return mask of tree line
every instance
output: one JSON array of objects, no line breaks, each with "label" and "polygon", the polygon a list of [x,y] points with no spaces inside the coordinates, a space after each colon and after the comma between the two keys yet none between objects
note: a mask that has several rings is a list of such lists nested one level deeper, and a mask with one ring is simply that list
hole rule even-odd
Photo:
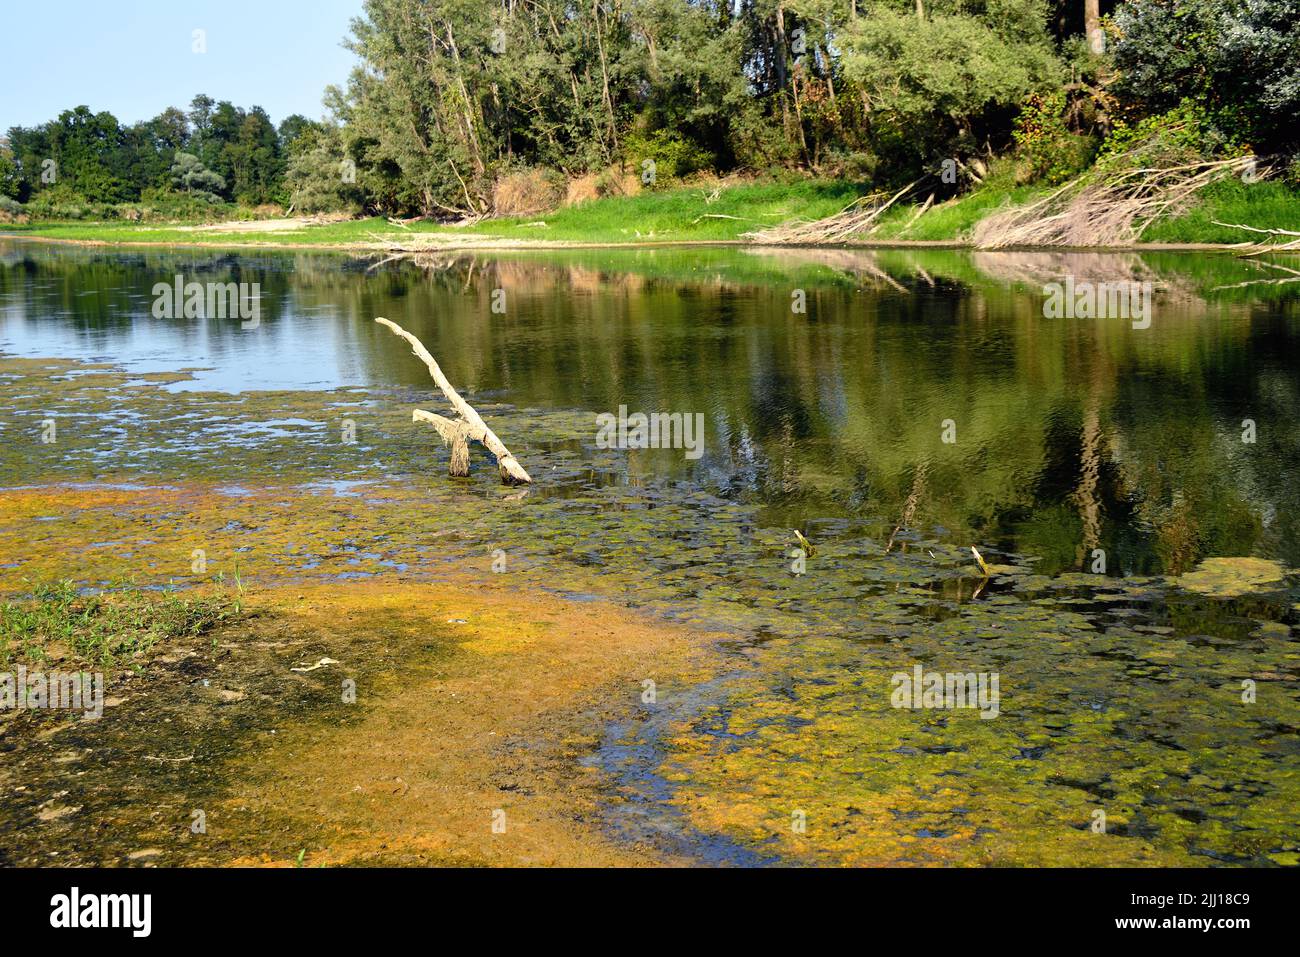
[{"label": "tree line", "polygon": [[1059,177],[1084,166],[1111,132],[1174,112],[1193,123],[1204,150],[1249,149],[1288,158],[1300,151],[1300,0],[472,0],[367,0],[345,43],[360,61],[345,84],[326,89],[327,118],[319,123],[294,115],[275,127],[264,111],[196,97],[187,111],[171,109],[146,122],[123,128],[111,115],[79,107],[40,127],[11,129],[0,155],[0,193],[25,202],[55,184],[42,181],[42,163],[52,159],[68,189],[89,200],[121,203],[160,189],[211,201],[293,204],[304,211],[335,209],[401,214],[454,215],[489,212],[503,177],[526,174],[554,182],[589,176],[597,193],[616,191],[629,174],[649,185],[665,185],[694,172],[797,170],[887,184],[937,172],[944,160],[974,171],[991,157],[1014,149],[1031,157],[1030,176]]},{"label": "tree line", "polygon": [[173,194],[210,203],[236,202],[248,205],[289,201],[285,172],[299,138],[323,125],[294,114],[275,126],[261,106],[244,109],[201,93],[193,98],[187,110],[171,107],[149,120],[123,126],[111,112],[93,112],[86,105],[63,111],[57,118],[34,127],[10,127],[0,150],[0,194],[24,204],[40,197],[102,204],[127,203]]}]

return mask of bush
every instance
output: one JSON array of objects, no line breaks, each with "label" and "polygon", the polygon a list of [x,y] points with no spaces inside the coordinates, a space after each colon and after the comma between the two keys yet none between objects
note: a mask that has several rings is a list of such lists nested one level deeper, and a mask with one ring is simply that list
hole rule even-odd
[{"label": "bush", "polygon": [[1145,118],[1132,125],[1122,122],[1117,123],[1103,143],[1099,153],[1099,163],[1111,163],[1124,154],[1137,151],[1142,163],[1172,165],[1222,154],[1241,155],[1247,148],[1223,138],[1204,108],[1186,99],[1177,107],[1167,112]]},{"label": "bush", "polygon": [[1016,108],[1031,93],[1058,85],[1064,71],[1043,28],[1047,9],[1043,0],[1004,0],[998,3],[972,4],[970,13],[935,13],[921,21],[909,10],[880,7],[846,25],[837,41],[841,44],[844,80],[861,93],[869,111],[874,148],[884,161],[901,169],[932,169],[938,158],[970,155],[987,143],[998,149],[1009,139]]},{"label": "bush", "polygon": [[36,193],[27,204],[27,212],[31,218],[39,220],[99,220],[116,218],[115,205],[92,203],[66,183],[61,183]]},{"label": "bush", "polygon": [[556,209],[565,197],[565,183],[563,175],[556,171],[540,167],[506,171],[499,175],[493,184],[492,195],[493,214],[497,216],[519,216],[532,215]]},{"label": "bush", "polygon": [[[661,129],[648,132],[634,130],[626,136],[623,144],[625,157],[641,175],[641,181],[649,188],[663,188],[673,181],[696,171],[713,168],[715,158],[706,150],[676,132]],[[646,166],[647,161],[653,161],[653,167]],[[653,175],[648,177],[644,174],[651,171]]]},{"label": "bush", "polygon": [[[285,183],[293,209],[300,213],[340,212],[355,215],[363,210],[367,192],[373,193],[373,187],[380,182],[379,174],[370,169],[359,169],[355,160],[345,150],[341,134],[335,126],[317,131],[312,146],[300,150],[291,158],[286,172]],[[375,198],[382,208],[394,208],[403,205],[392,196]]]},{"label": "bush", "polygon": [[1017,177],[1019,183],[1042,182],[1048,185],[1058,185],[1078,174],[1090,164],[1098,145],[1093,137],[1071,133],[1065,120],[1066,98],[1063,90],[1045,94],[1032,94],[1027,97],[1015,124],[1013,135],[1020,167]]},{"label": "bush", "polygon": [[143,190],[139,207],[139,221],[150,222],[208,221],[215,217],[222,218],[230,209],[225,203],[214,204],[206,199],[164,188],[154,187]]},{"label": "bush", "polygon": [[217,173],[209,169],[192,153],[176,152],[171,170],[171,174],[174,184],[180,189],[194,197],[216,205],[222,201],[220,194],[226,187],[225,180]]},{"label": "bush", "polygon": [[1291,153],[1300,148],[1300,130],[1294,120],[1300,108],[1300,31],[1294,27],[1300,15],[1300,0],[1132,0],[1117,7],[1114,18],[1118,38],[1111,49],[1120,74],[1114,88],[1132,109],[1148,113],[1162,113],[1189,99],[1197,104],[1225,139],[1252,145],[1257,151]]},{"label": "bush", "polygon": [[874,181],[881,160],[874,152],[853,150],[843,150],[832,148],[827,151],[827,155],[817,172],[832,178],[868,183]]}]

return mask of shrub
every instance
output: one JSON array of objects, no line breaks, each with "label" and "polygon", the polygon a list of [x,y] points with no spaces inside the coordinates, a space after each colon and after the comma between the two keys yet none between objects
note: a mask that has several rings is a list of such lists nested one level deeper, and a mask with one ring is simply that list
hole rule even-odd
[{"label": "shrub", "polygon": [[1020,183],[1040,181],[1052,186],[1063,183],[1086,168],[1096,151],[1097,144],[1093,137],[1071,133],[1065,120],[1066,98],[1063,90],[1045,94],[1034,93],[1027,97],[1013,129],[1013,137],[1020,166],[1017,178]]},{"label": "shrub", "polygon": [[520,216],[537,214],[555,209],[565,197],[565,183],[562,174],[550,169],[536,167],[506,171],[499,175],[493,184],[492,197],[493,214],[497,216]]},{"label": "shrub", "polygon": [[1248,148],[1223,137],[1204,108],[1187,99],[1167,112],[1145,118],[1133,124],[1118,122],[1102,144],[1098,157],[1100,163],[1111,163],[1124,154],[1137,151],[1143,163],[1171,165],[1221,154],[1242,155]]},{"label": "shrub", "polygon": [[164,188],[154,187],[142,191],[139,220],[147,222],[169,222],[207,220],[224,215],[230,209],[224,204],[214,204],[206,199]]},{"label": "shrub", "polygon": [[216,204],[222,201],[221,192],[225,190],[225,181],[220,175],[209,169],[192,153],[176,152],[171,170],[172,179],[177,187],[192,196]]},{"label": "shrub", "polygon": [[1189,99],[1199,106],[1225,139],[1250,144],[1261,152],[1293,152],[1300,148],[1300,133],[1294,119],[1300,107],[1300,32],[1294,26],[1300,14],[1300,0],[1131,0],[1117,8],[1114,16],[1117,38],[1111,49],[1120,74],[1114,88],[1132,108],[1150,113],[1164,112]]},{"label": "shrub", "polygon": [[[628,134],[624,141],[624,155],[640,174],[652,169],[653,177],[641,176],[641,181],[649,188],[663,188],[674,180],[703,169],[711,169],[714,164],[714,157],[706,150],[676,132],[661,129],[648,132],[636,130]],[[653,161],[653,167],[646,167],[646,161]]]}]

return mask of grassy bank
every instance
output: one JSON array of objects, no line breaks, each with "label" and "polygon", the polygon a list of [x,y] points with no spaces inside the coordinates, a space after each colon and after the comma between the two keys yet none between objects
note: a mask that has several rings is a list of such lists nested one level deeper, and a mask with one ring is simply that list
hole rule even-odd
[{"label": "grassy bank", "polygon": [[[0,233],[80,242],[358,247],[396,241],[445,241],[449,247],[559,243],[606,244],[739,241],[747,232],[795,220],[816,220],[836,213],[868,190],[867,185],[844,181],[808,180],[789,183],[746,184],[715,188],[698,186],[601,199],[536,216],[487,219],[461,227],[420,221],[402,229],[379,217],[332,223],[269,221],[248,224],[146,225],[111,222],[44,222],[0,225]],[[1247,224],[1261,228],[1296,228],[1300,223],[1300,194],[1275,181],[1249,185],[1233,180],[1208,188],[1194,207],[1152,225],[1142,238],[1151,243],[1235,243],[1250,237],[1244,231],[1216,225],[1216,221]],[[1027,203],[1047,192],[1043,187],[990,185],[923,210],[921,204],[898,204],[883,215],[874,232],[861,238],[869,242],[964,242],[978,220],[1005,206]]]}]

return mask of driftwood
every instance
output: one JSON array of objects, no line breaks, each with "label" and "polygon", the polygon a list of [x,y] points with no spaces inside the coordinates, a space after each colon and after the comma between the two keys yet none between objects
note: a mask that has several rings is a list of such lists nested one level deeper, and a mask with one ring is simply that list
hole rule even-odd
[{"label": "driftwood", "polygon": [[1245,256],[1256,256],[1266,252],[1281,251],[1292,251],[1300,248],[1300,232],[1277,228],[1259,228],[1244,224],[1223,223],[1218,221],[1211,221],[1216,225],[1243,230],[1272,237],[1270,242],[1247,243],[1243,246],[1250,250]]},{"label": "driftwood", "polygon": [[838,213],[816,221],[795,221],[764,229],[740,234],[742,238],[761,244],[836,244],[850,241],[864,234],[868,234],[876,228],[879,217],[921,181],[917,179],[889,197],[883,193],[875,193],[855,200]]},{"label": "driftwood", "polygon": [[453,475],[468,475],[468,441],[478,441],[496,457],[502,481],[508,484],[528,484],[532,479],[513,455],[470,405],[459,395],[447,379],[434,358],[417,338],[386,318],[376,317],[375,321],[387,327],[411,344],[413,353],[425,363],[433,379],[460,417],[460,422],[421,410],[413,411],[413,421],[429,422],[452,447],[451,471]]}]

